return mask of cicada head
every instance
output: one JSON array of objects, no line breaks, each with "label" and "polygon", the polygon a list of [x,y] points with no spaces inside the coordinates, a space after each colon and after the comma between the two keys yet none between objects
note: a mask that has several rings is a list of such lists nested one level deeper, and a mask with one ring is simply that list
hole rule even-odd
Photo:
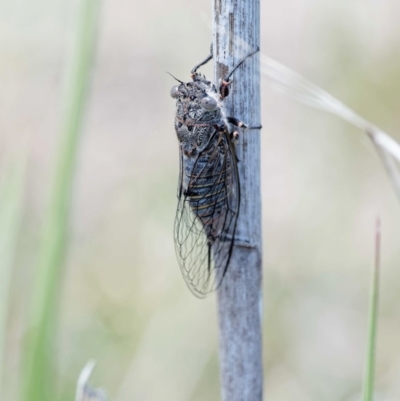
[{"label": "cicada head", "polygon": [[[218,93],[214,84],[198,73],[192,75],[193,81],[185,83],[181,81],[181,83],[172,87],[170,93],[171,97],[177,100],[177,111],[180,115],[180,105],[184,106],[182,112],[186,111],[188,113],[187,117],[195,120],[200,119],[204,116],[206,117],[214,117],[218,112],[221,107],[221,102]],[[195,113],[190,116],[190,111],[198,111]]]},{"label": "cicada head", "polygon": [[176,99],[176,108],[175,129],[184,154],[190,157],[194,157],[205,148],[211,136],[215,131],[215,125],[221,126],[222,120],[222,102],[214,84],[199,74],[196,73],[192,75],[192,81],[186,83],[179,81],[181,83],[173,87],[170,93],[172,98]]}]

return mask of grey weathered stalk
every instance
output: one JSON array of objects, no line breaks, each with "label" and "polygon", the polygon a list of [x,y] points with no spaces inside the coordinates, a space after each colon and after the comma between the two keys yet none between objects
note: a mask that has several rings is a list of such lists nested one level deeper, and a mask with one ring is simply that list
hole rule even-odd
[{"label": "grey weathered stalk", "polygon": [[[222,396],[223,401],[261,401],[263,380],[261,320],[262,304],[261,200],[260,189],[260,132],[256,130],[243,130],[237,147],[239,161],[239,172],[241,183],[241,205],[234,249],[228,271],[222,285],[218,291],[220,339],[220,353]],[[215,82],[225,76],[240,59],[259,46],[260,29],[259,14],[259,0],[214,0],[213,14],[214,28],[213,46],[215,65]],[[234,74],[230,94],[225,101],[226,113],[254,126],[260,125],[260,92],[259,53],[246,60]]]}]

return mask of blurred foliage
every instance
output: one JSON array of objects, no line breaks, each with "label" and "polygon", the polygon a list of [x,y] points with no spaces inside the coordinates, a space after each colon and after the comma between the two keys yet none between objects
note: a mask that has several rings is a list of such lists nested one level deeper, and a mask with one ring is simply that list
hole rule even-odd
[{"label": "blurred foliage", "polygon": [[[58,296],[61,301],[58,332],[55,336],[57,363],[55,372],[61,401],[74,399],[76,379],[88,359],[98,360],[93,380],[108,389],[112,401],[151,400],[197,401],[219,399],[215,296],[199,302],[187,291],[175,259],[172,235],[178,170],[177,143],[173,128],[174,103],[168,95],[173,82],[165,70],[183,80],[208,50],[211,36],[209,25],[210,1],[190,3],[180,0],[153,3],[125,0],[105,1],[87,120],[78,158],[66,266]],[[369,271],[374,256],[373,229],[376,216],[381,215],[383,235],[380,322],[376,368],[377,399],[399,400],[400,348],[399,246],[399,205],[380,161],[361,133],[332,117],[296,104],[263,86],[263,109],[262,178],[264,245],[264,350],[266,394],[268,401],[359,400],[366,343]],[[21,347],[26,331],[42,225],[49,208],[47,196],[55,163],[58,126],[62,118],[61,94],[66,47],[73,29],[75,2],[42,0],[10,2],[0,2],[0,57],[1,107],[0,158],[7,160],[5,148],[20,151],[21,138],[28,136],[30,145],[23,209],[9,297],[4,368],[4,400],[17,401],[22,371]],[[262,51],[314,81],[399,140],[400,122],[398,115],[400,68],[399,2],[392,0],[386,2],[287,0],[262,5]]]},{"label": "blurred foliage", "polygon": [[7,345],[7,331],[8,311],[11,287],[11,281],[15,254],[17,250],[18,236],[21,220],[25,166],[25,160],[21,158],[11,163],[4,163],[2,167],[0,178],[0,275],[1,279],[0,284],[0,394],[3,394],[6,383],[4,379],[4,372],[6,371],[5,356]]},{"label": "blurred foliage", "polygon": [[37,401],[53,401],[56,397],[56,377],[54,373],[55,361],[56,328],[58,323],[59,292],[67,244],[68,232],[69,213],[72,194],[72,185],[75,171],[76,157],[78,150],[90,79],[93,51],[95,44],[98,10],[100,4],[98,0],[82,0],[79,9],[75,25],[71,54],[67,63],[67,75],[65,84],[64,107],[64,112],[54,175],[51,188],[49,205],[46,211],[43,233],[40,246],[38,266],[35,275],[32,297],[32,310],[29,316],[26,347],[23,357],[24,361],[24,370],[22,400]]}]

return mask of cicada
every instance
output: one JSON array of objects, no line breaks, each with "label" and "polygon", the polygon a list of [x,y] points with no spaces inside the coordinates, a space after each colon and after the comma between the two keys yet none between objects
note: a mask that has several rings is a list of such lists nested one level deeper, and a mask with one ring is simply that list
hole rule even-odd
[{"label": "cicada", "polygon": [[197,69],[212,59],[212,48],[211,54],[191,70],[192,81],[186,83],[178,80],[180,84],[171,88],[171,95],[176,101],[175,129],[179,143],[180,170],[178,188],[178,203],[174,226],[174,236],[176,252],[180,267],[189,289],[198,297],[203,297],[221,284],[229,265],[233,248],[240,206],[240,184],[235,147],[238,137],[238,127],[247,127],[244,123],[233,117],[227,116],[224,109],[224,99],[228,96],[231,83],[230,77],[246,58],[256,53],[258,49],[248,55],[238,63],[226,77],[220,80],[218,87],[204,76],[198,73]]}]

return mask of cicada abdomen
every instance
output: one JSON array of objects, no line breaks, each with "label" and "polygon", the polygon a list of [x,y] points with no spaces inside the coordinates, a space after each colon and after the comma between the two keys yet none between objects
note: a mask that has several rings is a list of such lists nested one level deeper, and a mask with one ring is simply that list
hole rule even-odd
[{"label": "cicada abdomen", "polygon": [[222,80],[218,90],[214,84],[196,72],[199,67],[211,59],[211,55],[192,70],[192,81],[187,83],[180,81],[180,85],[174,86],[171,91],[171,96],[177,100],[176,107],[175,128],[179,142],[180,160],[180,176],[178,188],[178,204],[175,221],[174,234],[176,251],[181,270],[189,287],[194,294],[201,297],[214,290],[220,285],[227,270],[232,253],[240,204],[240,186],[235,149],[235,143],[238,135],[233,126],[245,126],[235,118],[226,116],[223,107],[223,99],[228,95],[229,77],[242,61],[236,66],[226,79]]}]

